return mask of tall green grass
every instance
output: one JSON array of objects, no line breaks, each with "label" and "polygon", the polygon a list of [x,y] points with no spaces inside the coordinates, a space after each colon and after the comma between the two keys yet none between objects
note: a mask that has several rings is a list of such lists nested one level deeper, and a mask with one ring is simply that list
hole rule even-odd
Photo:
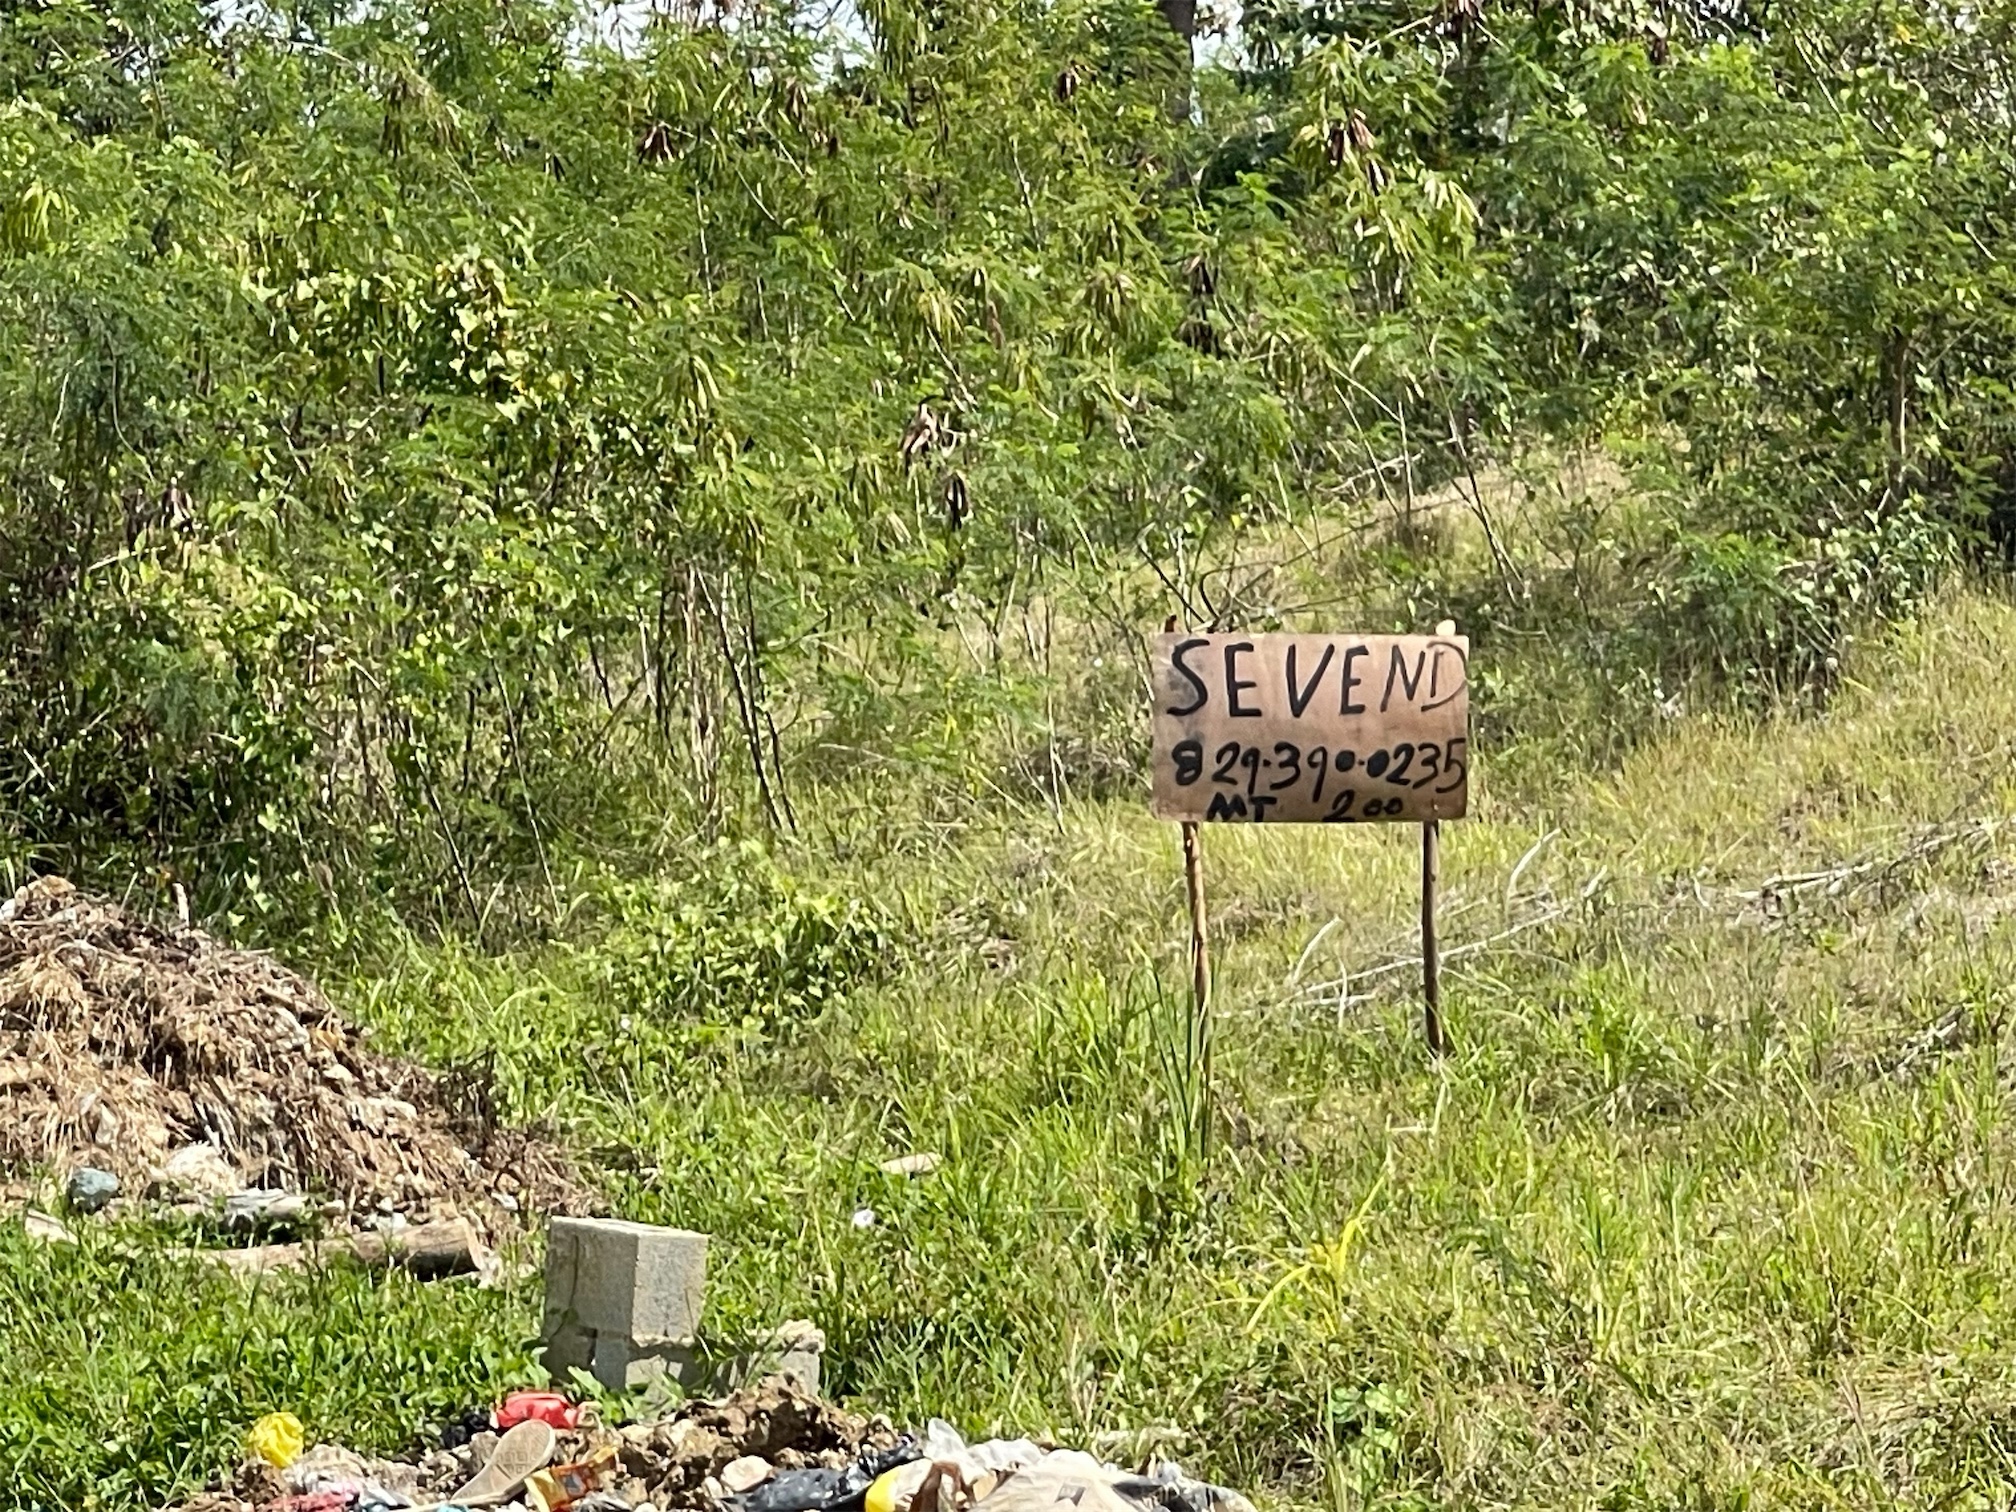
[{"label": "tall green grass", "polygon": [[[1418,849],[1404,829],[1208,831],[1219,968],[1210,1161],[1199,1158],[1177,838],[1132,799],[977,804],[890,847],[853,842],[939,808],[892,779],[803,797],[810,832],[781,853],[755,929],[717,854],[666,869],[676,900],[644,920],[590,904],[572,942],[499,958],[451,941],[390,943],[333,990],[393,1048],[439,1062],[491,1055],[509,1112],[562,1129],[627,1216],[704,1228],[717,1237],[708,1326],[725,1336],[805,1315],[828,1331],[831,1388],[903,1419],[943,1413],[970,1429],[1045,1432],[1123,1457],[1154,1449],[1282,1505],[1355,1508],[2008,1507],[2016,1444],[2016,1174],[2005,1023],[2016,966],[2016,856],[2007,837],[2016,692],[1999,649],[2016,637],[2016,608],[1957,590],[1931,618],[1854,662],[1824,713],[1768,718],[1682,714],[1607,771],[1483,765],[1470,819],[1445,831],[1446,1009],[1456,1053],[1438,1064],[1420,1046],[1413,930]],[[0,1236],[0,1364],[19,1387],[0,1403],[0,1480],[20,1506],[143,1506],[226,1465],[243,1422],[273,1406],[380,1447],[528,1372],[536,1279],[500,1295],[334,1271],[253,1291],[128,1251],[132,1234],[63,1251]],[[946,1159],[924,1178],[886,1176],[880,1161],[927,1148]],[[818,991],[791,964],[798,948],[822,951]]]}]

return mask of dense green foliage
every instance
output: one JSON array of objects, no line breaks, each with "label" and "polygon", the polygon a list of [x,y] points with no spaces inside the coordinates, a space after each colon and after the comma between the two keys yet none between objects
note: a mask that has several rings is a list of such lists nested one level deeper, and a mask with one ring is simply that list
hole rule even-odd
[{"label": "dense green foliage", "polygon": [[588,955],[614,1003],[631,1014],[692,1026],[705,1038],[757,1035],[791,1022],[815,1017],[862,983],[887,974],[895,960],[896,944],[869,904],[858,898],[815,892],[793,884],[755,844],[747,843],[702,857],[678,878],[620,887],[609,901],[613,925]]},{"label": "dense green foliage", "polygon": [[[1250,624],[1289,614],[1227,568],[1243,535],[1456,489],[1482,515],[1478,475],[1540,443],[1614,445],[1648,490],[1640,517],[1583,542],[1653,588],[1595,633],[1608,684],[1656,691],[1704,672],[1776,685],[1814,680],[1857,618],[1901,606],[1993,517],[2007,488],[2012,290],[1994,251],[2011,213],[2006,9],[1868,11],[1813,1],[1774,17],[1559,4],[1260,8],[1195,71],[1189,112],[1161,13],[1134,0],[877,0],[836,27],[786,5],[654,20],[626,52],[598,43],[589,17],[537,0],[253,10],[46,0],[0,8],[0,629],[10,645],[0,684],[0,823],[32,865],[170,868],[210,907],[301,915],[370,898],[491,926],[553,909],[585,848],[651,838],[633,799],[657,793],[678,828],[791,823],[800,784],[863,762],[924,761],[961,785],[1031,792],[1128,775],[1091,704],[1061,734],[1039,651],[1055,616],[1104,624],[1119,659],[1165,611]],[[1360,616],[1411,624],[1453,606],[1477,635],[1554,624],[1561,591],[1507,527],[1491,591],[1452,606],[1404,548],[1356,596]]]}]

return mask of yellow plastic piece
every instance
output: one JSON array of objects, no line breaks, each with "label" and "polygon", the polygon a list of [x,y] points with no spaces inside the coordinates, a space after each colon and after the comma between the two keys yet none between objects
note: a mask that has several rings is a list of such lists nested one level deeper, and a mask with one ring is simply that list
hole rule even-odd
[{"label": "yellow plastic piece", "polygon": [[872,1483],[865,1494],[865,1512],[896,1512],[901,1480],[905,1479],[902,1474],[904,1467],[900,1466],[883,1474]]},{"label": "yellow plastic piece", "polygon": [[305,1430],[299,1419],[289,1411],[265,1415],[253,1424],[247,1435],[247,1445],[252,1454],[275,1468],[284,1470],[298,1460],[305,1448]]},{"label": "yellow plastic piece", "polygon": [[557,1508],[565,1506],[567,1499],[559,1483],[550,1471],[541,1470],[528,1477],[523,1488],[527,1500],[540,1512],[553,1512]]}]

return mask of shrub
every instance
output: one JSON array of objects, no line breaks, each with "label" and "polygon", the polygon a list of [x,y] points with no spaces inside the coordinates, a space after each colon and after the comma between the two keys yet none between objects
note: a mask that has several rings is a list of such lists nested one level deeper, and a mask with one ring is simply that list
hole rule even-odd
[{"label": "shrub", "polygon": [[882,975],[893,956],[895,941],[883,917],[860,899],[806,889],[782,873],[758,845],[745,843],[715,847],[688,878],[619,885],[609,897],[615,923],[598,950],[611,989],[625,1010],[711,1029],[737,1029],[760,1035],[818,1015],[858,984]]}]

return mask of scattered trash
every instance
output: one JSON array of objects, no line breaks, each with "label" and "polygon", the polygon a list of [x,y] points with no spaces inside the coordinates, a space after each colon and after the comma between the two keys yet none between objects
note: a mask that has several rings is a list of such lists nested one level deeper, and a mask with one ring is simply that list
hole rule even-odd
[{"label": "scattered trash", "polygon": [[458,1449],[471,1443],[477,1435],[489,1432],[493,1426],[493,1416],[490,1412],[479,1409],[472,1409],[461,1418],[444,1425],[440,1434],[441,1448],[448,1450]]},{"label": "scattered trash", "polygon": [[1128,1474],[1077,1450],[1055,1450],[1005,1478],[998,1490],[984,1498],[989,1512],[1054,1512],[1065,1507],[1080,1512],[1254,1512],[1251,1503],[1235,1492],[1186,1479],[1173,1471],[1154,1477]]},{"label": "scattered trash", "polygon": [[510,1499],[527,1478],[545,1467],[552,1459],[556,1445],[556,1433],[550,1425],[537,1420],[527,1420],[510,1429],[499,1438],[482,1468],[466,1483],[450,1494],[447,1500],[465,1508],[480,1508],[498,1505]]},{"label": "scattered trash", "polygon": [[864,1496],[865,1512],[935,1512],[948,1503],[962,1505],[981,1500],[991,1493],[1003,1477],[1042,1458],[1045,1451],[1029,1439],[994,1440],[968,1447],[947,1422],[934,1419],[928,1426],[918,1457],[880,1472]]},{"label": "scattered trash", "polygon": [[101,1211],[120,1191],[121,1185],[117,1175],[92,1167],[78,1167],[72,1171],[65,1185],[65,1205],[74,1213],[89,1215]]},{"label": "scattered trash", "polygon": [[412,1467],[393,1462],[367,1460],[340,1446],[322,1444],[305,1452],[281,1474],[282,1484],[295,1495],[333,1494],[343,1496],[355,1512],[392,1512],[413,1506],[419,1486],[417,1473]]},{"label": "scattered trash", "polygon": [[878,1215],[872,1207],[863,1207],[853,1212],[851,1219],[852,1226],[858,1230],[864,1230],[875,1226],[878,1221]]},{"label": "scattered trash", "polygon": [[355,1494],[331,1491],[285,1496],[266,1504],[262,1512],[350,1512],[357,1500]]},{"label": "scattered trash", "polygon": [[855,1488],[850,1471],[820,1468],[775,1471],[746,1493],[735,1498],[733,1505],[742,1512],[833,1512],[867,1491],[866,1483]]},{"label": "scattered trash", "polygon": [[[1059,1450],[1026,1438],[967,1444],[947,1422],[932,1419],[921,1434],[901,1434],[886,1418],[857,1416],[807,1394],[788,1378],[772,1377],[722,1400],[681,1402],[660,1420],[601,1426],[587,1408],[555,1392],[513,1392],[492,1412],[472,1411],[442,1432],[440,1447],[403,1460],[369,1460],[339,1446],[318,1445],[280,1471],[262,1457],[246,1462],[229,1490],[213,1491],[184,1505],[179,1512],[513,1512],[974,1512],[1254,1512],[1238,1494],[1186,1478],[1174,1465],[1150,1463],[1138,1474],[1074,1450]],[[576,1414],[577,1427],[555,1427],[566,1410]],[[488,1424],[516,1419],[500,1435]]]},{"label": "scattered trash", "polygon": [[890,1159],[881,1163],[880,1170],[886,1174],[908,1177],[924,1175],[936,1170],[942,1162],[942,1156],[936,1152],[927,1151],[914,1153]]},{"label": "scattered trash", "polygon": [[34,1209],[27,1209],[23,1215],[24,1230],[28,1238],[37,1242],[70,1244],[75,1242],[75,1238],[64,1224],[50,1215]]},{"label": "scattered trash", "polygon": [[617,1456],[613,1447],[603,1446],[586,1459],[533,1473],[526,1479],[525,1486],[536,1512],[557,1512],[602,1489],[616,1468]]},{"label": "scattered trash", "polygon": [[306,1446],[305,1430],[299,1419],[290,1412],[268,1413],[255,1422],[247,1434],[247,1447],[252,1455],[277,1469],[285,1470],[299,1460]]},{"label": "scattered trash", "polygon": [[1248,1499],[1234,1491],[1187,1477],[1173,1463],[1163,1462],[1152,1467],[1154,1473],[1137,1477],[1123,1476],[1116,1483],[1116,1489],[1129,1498],[1171,1512],[1255,1512]]},{"label": "scattered trash", "polygon": [[920,1451],[916,1441],[906,1435],[888,1448],[864,1453],[854,1462],[841,1468],[815,1468],[772,1471],[746,1494],[727,1498],[737,1512],[861,1512],[872,1487],[889,1475],[900,1473],[895,1467],[917,1463]]},{"label": "scattered trash", "polygon": [[542,1421],[558,1431],[571,1431],[581,1426],[584,1418],[584,1409],[562,1394],[550,1392],[522,1391],[508,1394],[491,1415],[491,1423],[500,1431],[509,1429],[522,1422],[533,1420]]},{"label": "scattered trash", "polygon": [[480,1222],[500,1222],[499,1192],[536,1211],[573,1211],[584,1200],[558,1148],[526,1133],[459,1116],[480,1094],[411,1063],[374,1053],[313,984],[261,953],[230,949],[192,928],[149,923],[56,877],[43,877],[0,904],[0,1088],[6,1089],[0,1127],[0,1175],[86,1166],[118,1178],[123,1190],[220,1205],[249,1188],[333,1198],[357,1212],[386,1201],[416,1221],[461,1212]]}]

